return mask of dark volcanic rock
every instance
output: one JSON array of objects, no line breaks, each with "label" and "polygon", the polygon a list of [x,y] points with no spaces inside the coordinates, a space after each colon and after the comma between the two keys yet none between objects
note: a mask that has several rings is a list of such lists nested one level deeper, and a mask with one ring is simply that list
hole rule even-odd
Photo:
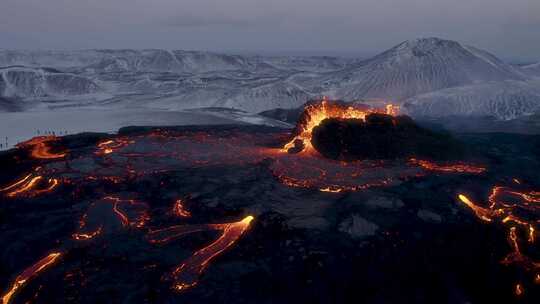
[{"label": "dark volcanic rock", "polygon": [[313,129],[311,142],[317,151],[327,158],[346,160],[371,159],[391,159],[407,157],[425,157],[435,159],[453,159],[463,155],[463,146],[448,134],[434,132],[420,127],[408,116],[393,117],[385,114],[369,114],[364,121],[359,119],[340,119],[332,118],[326,119],[318,126]]},{"label": "dark volcanic rock", "polygon": [[[426,174],[395,184],[353,192],[330,193],[312,189],[291,187],[277,179],[276,168],[288,166],[313,179],[307,164],[316,163],[327,169],[325,174],[347,176],[358,171],[345,171],[356,164],[336,167],[335,162],[307,155],[269,154],[264,157],[248,152],[270,147],[289,133],[282,130],[253,126],[200,126],[190,127],[133,128],[122,129],[120,135],[84,134],[63,137],[52,146],[68,153],[65,158],[37,160],[30,158],[28,148],[0,152],[0,189],[42,167],[39,172],[45,179],[56,178],[62,183],[52,191],[35,196],[8,197],[0,191],[0,288],[5,293],[20,273],[53,250],[66,252],[60,260],[33,277],[14,294],[12,303],[295,303],[538,303],[540,291],[528,272],[517,265],[504,265],[500,262],[510,251],[506,230],[499,226],[483,223],[470,208],[456,201],[456,193],[468,193],[480,202],[494,184],[520,189],[540,189],[540,136],[507,134],[461,134],[455,135],[476,153],[485,157],[489,174],[472,175],[452,174]],[[218,231],[200,231],[160,245],[148,241],[150,232],[180,225],[202,225],[234,222],[249,214],[255,217],[249,229],[232,245],[209,261],[196,286],[181,292],[174,291],[167,275],[198,251],[219,239]],[[362,127],[352,130],[397,141],[398,135],[408,136],[399,143],[375,142],[409,150],[408,142],[453,143],[448,135],[426,132],[405,117],[395,118],[396,124],[384,116],[373,116],[366,123],[359,121],[334,121],[338,126],[356,123]],[[98,141],[130,138],[134,143],[103,156],[96,155]],[[86,227],[103,226],[103,233],[91,239],[75,240],[82,219],[88,219]],[[524,239],[520,244],[523,252],[537,261],[539,254],[537,243],[531,245]],[[179,216],[173,207],[180,198],[189,216]],[[518,298],[513,294],[516,282],[523,283],[524,294]],[[126,198],[116,209],[108,197]],[[352,137],[361,147],[366,145],[366,137]],[[143,210],[148,217],[141,228],[138,220]],[[120,216],[123,212],[128,222],[125,227]],[[402,169],[396,164],[385,171]],[[519,186],[512,179],[520,179]]]}]

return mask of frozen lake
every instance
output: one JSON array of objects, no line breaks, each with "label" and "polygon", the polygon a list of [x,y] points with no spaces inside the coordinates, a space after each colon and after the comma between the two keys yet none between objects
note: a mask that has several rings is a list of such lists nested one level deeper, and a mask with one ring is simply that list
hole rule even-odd
[{"label": "frozen lake", "polygon": [[202,110],[173,111],[142,109],[102,109],[76,108],[78,109],[47,111],[12,112],[0,112],[0,150],[10,149],[16,144],[38,135],[51,134],[61,135],[85,132],[98,132],[115,133],[119,128],[127,126],[161,126],[184,125],[249,123],[273,125],[272,121],[256,116],[251,115],[245,116],[233,115],[229,118],[227,113],[222,113],[214,111]]}]

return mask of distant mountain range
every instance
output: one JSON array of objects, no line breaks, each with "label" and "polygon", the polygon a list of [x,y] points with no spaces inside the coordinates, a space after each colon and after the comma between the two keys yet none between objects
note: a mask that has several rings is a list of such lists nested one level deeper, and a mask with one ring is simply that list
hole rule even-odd
[{"label": "distant mountain range", "polygon": [[205,107],[225,107],[257,112],[277,108],[295,108],[312,98],[323,95],[336,99],[353,100],[387,100],[402,104],[405,111],[412,115],[434,117],[453,115],[486,115],[504,119],[512,119],[540,111],[540,64],[534,64],[520,67],[507,64],[488,52],[453,41],[436,38],[423,38],[404,42],[372,58],[365,60],[329,57],[241,56],[192,51],[138,50],[33,51],[20,51],[0,50],[0,111],[89,106],[109,108],[139,107],[175,110]]}]

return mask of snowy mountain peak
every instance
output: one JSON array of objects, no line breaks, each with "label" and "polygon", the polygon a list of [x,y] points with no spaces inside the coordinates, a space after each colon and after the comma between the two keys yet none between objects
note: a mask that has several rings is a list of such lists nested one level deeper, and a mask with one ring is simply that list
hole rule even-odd
[{"label": "snowy mountain peak", "polygon": [[446,59],[448,64],[460,63],[464,64],[468,61],[479,61],[492,67],[504,73],[514,74],[503,76],[508,79],[521,79],[525,76],[521,72],[506,64],[499,59],[494,55],[486,51],[470,46],[462,44],[456,41],[443,39],[435,37],[419,38],[405,41],[376,57],[385,58],[390,61],[399,61],[407,59],[415,61],[420,64],[424,63],[431,64],[430,60],[441,59]]},{"label": "snowy mountain peak", "polygon": [[485,51],[463,45],[459,42],[435,38],[421,38],[403,42],[388,50],[370,59],[360,62],[345,70],[333,74],[325,79],[325,83],[338,87],[333,89],[331,96],[347,99],[376,98],[389,99],[400,101],[413,96],[442,89],[491,81],[514,80],[524,80],[528,77],[522,72],[503,62],[493,55]]},{"label": "snowy mountain peak", "polygon": [[431,37],[427,38],[419,38],[405,41],[394,47],[394,49],[403,50],[408,50],[412,52],[420,52],[425,51],[423,52],[431,51],[438,48],[461,48],[461,44],[455,41],[442,39],[435,37]]}]

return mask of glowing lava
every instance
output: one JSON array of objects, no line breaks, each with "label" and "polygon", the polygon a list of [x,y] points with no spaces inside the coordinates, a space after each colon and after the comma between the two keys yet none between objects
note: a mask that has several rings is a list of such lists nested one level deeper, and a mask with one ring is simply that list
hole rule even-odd
[{"label": "glowing lava", "polygon": [[218,230],[223,233],[220,237],[209,245],[197,251],[190,257],[183,262],[176,268],[172,272],[168,277],[174,281],[173,289],[177,291],[183,291],[191,287],[195,286],[200,275],[208,266],[211,260],[231,246],[240,238],[249,227],[254,217],[248,216],[238,222],[219,224],[193,225],[188,225],[174,226],[169,228],[151,232],[148,237],[151,243],[166,243],[188,234],[201,231]]},{"label": "glowing lava", "polygon": [[[117,138],[100,142],[90,154],[44,166],[44,170],[26,175],[0,190],[7,197],[30,197],[53,191],[60,183],[83,184],[88,181],[98,185],[95,190],[113,194],[112,189],[121,191],[123,197],[130,181],[146,175],[160,176],[164,172],[212,166],[242,166],[254,164],[268,170],[279,182],[291,187],[309,188],[331,193],[362,190],[370,187],[387,186],[430,171],[466,173],[480,173],[486,171],[462,164],[452,165],[439,165],[423,161],[409,162],[405,160],[340,162],[326,159],[308,153],[290,154],[277,147],[288,134],[264,131],[248,132],[244,130],[229,129],[214,131],[203,130],[173,131],[157,131],[147,134]],[[200,276],[214,259],[238,241],[249,228],[254,218],[248,215],[242,221],[219,224],[179,225],[148,232],[147,239],[150,244],[165,244],[193,233],[209,231],[216,231],[220,234],[218,238],[186,259],[166,277],[174,282],[173,288],[179,292],[195,285]],[[110,195],[91,203],[79,222],[79,229],[72,231],[70,244],[90,243],[97,238],[101,241],[109,241],[108,236],[119,233],[147,233],[144,228],[149,221],[149,206],[143,202]],[[513,202],[505,199],[503,206],[499,195],[509,196],[524,201],[523,208],[536,208],[540,196],[539,192],[518,192],[501,188],[493,195],[498,207],[481,207],[464,196],[459,197],[483,220],[491,222],[498,218],[501,223],[516,226],[514,251],[520,253],[508,258],[508,263],[527,263],[531,269],[538,267],[529,260],[517,258],[524,256],[519,249],[520,228],[527,229],[529,243],[535,243],[535,228],[530,221],[508,211],[504,215],[496,209],[505,208],[517,208]],[[321,104],[310,106],[303,130],[296,136],[310,147],[311,130],[327,117],[362,118],[379,110],[362,110],[335,106],[325,100]],[[21,274],[3,300],[8,301],[16,291],[32,276],[56,261],[61,253],[43,259]],[[183,199],[177,199],[167,212],[184,219],[192,216]],[[37,158],[51,153],[46,144],[36,149]],[[396,107],[389,105],[379,113],[398,114]],[[106,157],[99,159],[95,155],[103,156],[112,154],[117,157]],[[103,181],[103,185],[94,181]],[[49,178],[53,173],[55,178]]]},{"label": "glowing lava", "polygon": [[12,184],[0,189],[0,192],[6,192],[19,187],[28,182],[29,179],[33,176],[32,174],[28,174],[28,175]]},{"label": "glowing lava", "polygon": [[[131,227],[140,228],[144,227],[146,223],[150,218],[146,210],[148,206],[144,203],[131,199],[123,199],[116,197],[108,196],[103,199],[113,203],[113,211],[118,217],[121,221],[124,227],[131,226]],[[125,208],[128,211],[124,211]]]},{"label": "glowing lava", "polygon": [[480,174],[485,172],[487,168],[484,167],[461,163],[455,164],[451,164],[443,165],[432,162],[425,160],[419,160],[412,157],[409,161],[411,164],[419,166],[427,170],[431,171],[435,171],[449,173],[459,173],[476,174]]},{"label": "glowing lava", "polygon": [[88,240],[92,239],[97,236],[100,235],[103,229],[103,228],[101,225],[98,229],[92,232],[86,233],[75,233],[71,236],[76,240]]},{"label": "glowing lava", "polygon": [[[489,197],[489,207],[482,207],[475,203],[462,193],[458,195],[459,200],[472,209],[477,217],[486,222],[493,223],[498,223],[507,227],[508,231],[507,239],[512,251],[500,262],[505,265],[516,265],[528,272],[532,273],[535,281],[540,277],[540,262],[535,261],[523,253],[520,247],[521,242],[518,227],[522,228],[522,232],[527,235],[527,242],[530,246],[534,245],[536,238],[536,228],[535,223],[540,222],[531,218],[538,216],[540,209],[540,197],[539,192],[531,191],[519,191],[504,187],[494,186]],[[514,294],[519,295],[523,294],[523,287],[517,283]]]},{"label": "glowing lava", "polygon": [[84,241],[93,239],[100,235],[115,232],[129,228],[143,228],[146,224],[150,217],[147,211],[148,207],[146,203],[130,199],[123,199],[111,196],[107,196],[91,204],[86,213],[84,213],[79,221],[79,228],[77,232],[72,234],[73,239],[79,241]]},{"label": "glowing lava", "polygon": [[358,107],[348,106],[335,102],[328,101],[325,96],[321,102],[307,105],[296,127],[294,138],[284,145],[282,149],[285,152],[294,147],[295,147],[295,141],[302,141],[305,151],[313,151],[313,148],[311,144],[312,133],[313,129],[319,125],[324,120],[328,118],[355,119],[360,119],[364,120],[367,115],[373,113],[382,113],[395,116],[399,113],[399,106],[390,104],[386,105],[384,109],[362,109]]},{"label": "glowing lava", "polygon": [[459,194],[458,198],[465,204],[475,212],[476,216],[483,220],[483,221],[490,222],[492,221],[493,211],[490,210],[479,206],[470,200],[469,198],[462,194]]},{"label": "glowing lava", "polygon": [[192,216],[191,215],[191,213],[187,210],[184,208],[183,204],[184,204],[183,200],[179,199],[175,202],[175,203],[173,207],[173,212],[176,216],[184,218]]},{"label": "glowing lava", "polygon": [[15,293],[21,288],[32,278],[38,275],[38,274],[54,264],[61,256],[63,254],[60,252],[53,252],[43,258],[33,265],[26,269],[19,275],[15,279],[9,290],[2,296],[2,304],[8,304]]},{"label": "glowing lava", "polygon": [[126,138],[121,137],[113,139],[104,141],[103,141],[97,144],[98,151],[95,152],[95,154],[101,156],[105,155],[110,154],[130,145],[134,143],[133,139],[132,141]]},{"label": "glowing lava", "polygon": [[518,283],[517,285],[516,283],[515,290],[515,294],[516,296],[520,296],[523,295],[523,289],[522,285]]},{"label": "glowing lava", "polygon": [[38,136],[40,137],[35,137],[27,141],[17,144],[16,147],[20,148],[31,147],[31,157],[38,159],[56,159],[65,157],[68,154],[64,153],[57,153],[51,152],[51,148],[47,144],[58,140],[58,137],[54,136]]},{"label": "glowing lava", "polygon": [[7,197],[27,196],[31,197],[38,196],[42,194],[52,192],[59,184],[59,180],[54,178],[45,179],[43,176],[39,175],[30,174],[8,186],[4,188],[0,189],[0,192],[5,192]]}]

